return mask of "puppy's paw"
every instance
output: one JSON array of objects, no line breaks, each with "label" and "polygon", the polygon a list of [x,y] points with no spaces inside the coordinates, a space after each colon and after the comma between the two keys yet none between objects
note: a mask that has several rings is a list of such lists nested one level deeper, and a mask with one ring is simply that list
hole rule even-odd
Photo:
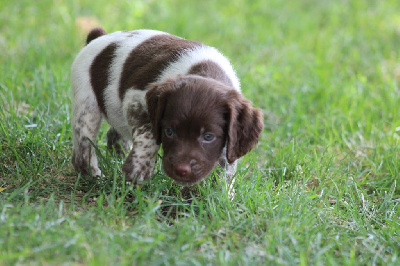
[{"label": "puppy's paw", "polygon": [[90,176],[94,178],[98,177],[102,177],[104,176],[101,171],[98,167],[97,164],[97,160],[93,160],[95,165],[91,165],[86,158],[82,156],[78,156],[74,153],[72,157],[71,163],[76,171],[84,176]]},{"label": "puppy's paw", "polygon": [[105,176],[104,175],[99,168],[93,168],[92,166],[91,171],[91,176],[94,178],[99,178],[97,177],[101,178]]},{"label": "puppy's paw", "polygon": [[150,163],[142,164],[134,162],[131,160],[127,160],[123,165],[122,169],[125,175],[125,181],[128,183],[135,183],[143,181],[148,180],[152,177],[153,173],[153,168]]}]

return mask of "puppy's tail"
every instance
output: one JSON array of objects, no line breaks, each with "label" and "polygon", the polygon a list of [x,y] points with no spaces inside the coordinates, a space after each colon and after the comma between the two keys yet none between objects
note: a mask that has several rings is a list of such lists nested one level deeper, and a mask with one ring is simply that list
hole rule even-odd
[{"label": "puppy's tail", "polygon": [[101,27],[96,27],[91,30],[87,36],[86,43],[87,44],[88,44],[93,40],[103,35],[105,35],[108,33]]}]

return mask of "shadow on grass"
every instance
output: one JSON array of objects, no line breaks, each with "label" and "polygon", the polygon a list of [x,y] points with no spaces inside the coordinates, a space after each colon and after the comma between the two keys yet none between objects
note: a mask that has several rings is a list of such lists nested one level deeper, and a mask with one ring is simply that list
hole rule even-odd
[{"label": "shadow on grass", "polygon": [[45,203],[51,200],[58,204],[62,203],[70,212],[95,212],[100,215],[104,212],[113,212],[117,216],[134,218],[153,213],[158,221],[172,225],[182,218],[189,216],[207,215],[201,210],[205,208],[203,200],[209,197],[219,197],[223,189],[222,182],[211,176],[196,185],[186,187],[176,184],[161,171],[161,165],[157,163],[157,171],[151,180],[139,186],[125,184],[124,175],[120,172],[122,161],[107,156],[99,159],[100,162],[108,161],[102,169],[105,177],[95,179],[82,176],[74,171],[71,166],[59,172],[51,170],[33,179],[22,179],[10,186],[0,194],[0,199],[7,204],[22,202],[35,205],[40,202]]}]

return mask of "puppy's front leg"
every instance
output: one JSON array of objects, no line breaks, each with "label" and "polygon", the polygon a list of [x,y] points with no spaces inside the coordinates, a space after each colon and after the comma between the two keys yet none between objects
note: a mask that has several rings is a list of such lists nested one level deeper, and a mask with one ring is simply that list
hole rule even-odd
[{"label": "puppy's front leg", "polygon": [[233,178],[236,172],[237,168],[237,160],[231,163],[228,162],[226,155],[226,148],[224,148],[221,156],[219,162],[219,166],[221,167],[222,171],[217,173],[225,178],[227,185],[230,185],[234,183],[234,182]]},{"label": "puppy's front leg", "polygon": [[123,165],[122,169],[126,176],[126,182],[134,182],[146,180],[150,179],[153,173],[154,166],[156,162],[159,145],[157,145],[152,133],[150,124],[146,124],[138,128],[133,129],[133,135],[132,148],[127,158]]},{"label": "puppy's front leg", "polygon": [[219,161],[219,165],[222,169],[222,172],[217,174],[222,174],[225,180],[226,187],[230,198],[233,199],[235,195],[235,191],[234,187],[235,179],[234,175],[235,175],[237,168],[237,160],[236,160],[230,164],[227,159],[226,156],[226,148],[224,148],[222,155]]}]

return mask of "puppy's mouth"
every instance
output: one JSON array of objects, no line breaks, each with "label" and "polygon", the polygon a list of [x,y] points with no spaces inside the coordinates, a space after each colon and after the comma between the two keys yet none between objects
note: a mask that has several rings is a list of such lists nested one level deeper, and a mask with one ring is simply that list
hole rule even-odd
[{"label": "puppy's mouth", "polygon": [[165,173],[178,184],[185,186],[190,186],[198,183],[206,177],[208,176],[212,169],[206,172],[204,167],[198,164],[194,165],[187,164],[183,166],[171,163],[168,159],[163,159],[163,168]]},{"label": "puppy's mouth", "polygon": [[197,179],[199,180],[190,181],[184,180],[180,180],[176,178],[172,177],[169,175],[167,176],[170,176],[174,181],[174,182],[180,185],[185,186],[191,186],[196,184],[200,182],[203,178]]},{"label": "puppy's mouth", "polygon": [[189,186],[194,185],[198,183],[206,177],[207,177],[208,173],[199,175],[191,175],[183,178],[183,177],[178,176],[171,171],[167,170],[169,168],[164,167],[164,169],[165,173],[177,183],[184,186]]}]

